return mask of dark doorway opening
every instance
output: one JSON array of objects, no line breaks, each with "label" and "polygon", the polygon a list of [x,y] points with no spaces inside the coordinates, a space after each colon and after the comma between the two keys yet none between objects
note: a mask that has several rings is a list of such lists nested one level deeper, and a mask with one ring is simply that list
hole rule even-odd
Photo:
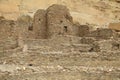
[{"label": "dark doorway opening", "polygon": [[63,23],[62,19],[60,22],[61,23]]},{"label": "dark doorway opening", "polygon": [[66,26],[64,26],[64,31],[67,32],[68,31],[68,27]]}]

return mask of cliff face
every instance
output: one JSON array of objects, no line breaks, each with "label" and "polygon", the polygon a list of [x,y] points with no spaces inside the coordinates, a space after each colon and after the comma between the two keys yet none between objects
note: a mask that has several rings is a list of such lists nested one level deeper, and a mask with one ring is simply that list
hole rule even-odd
[{"label": "cliff face", "polygon": [[90,23],[91,24],[104,24],[114,21],[119,21],[120,19],[120,4],[118,0],[104,0],[106,1],[102,0],[0,0],[0,15],[6,17],[8,19],[15,19],[20,16],[26,14],[33,16],[33,14],[37,11],[35,10],[41,9],[45,9],[49,6],[53,4],[62,4],[67,6],[70,10],[71,14],[73,17],[74,21],[77,21],[81,23],[82,24]]}]

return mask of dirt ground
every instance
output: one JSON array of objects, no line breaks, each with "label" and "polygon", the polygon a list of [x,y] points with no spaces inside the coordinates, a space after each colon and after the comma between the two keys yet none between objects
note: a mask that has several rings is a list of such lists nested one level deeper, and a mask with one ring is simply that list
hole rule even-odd
[{"label": "dirt ground", "polygon": [[[5,50],[0,52],[1,53],[0,58],[0,80],[120,80],[120,50],[111,51],[109,51],[89,52],[83,52],[72,50],[73,48],[70,46],[68,46],[72,48],[65,48],[65,50],[64,52],[64,48],[57,50],[59,49],[54,50],[54,49],[47,50],[50,46],[45,45],[47,46],[40,45],[38,44],[39,46],[32,45],[32,47],[25,50],[19,47],[11,50]],[[35,44],[35,40],[33,41],[34,43],[32,44]],[[63,44],[62,47],[64,47]],[[67,52],[66,49],[68,50]],[[44,50],[45,48],[45,52]]]}]

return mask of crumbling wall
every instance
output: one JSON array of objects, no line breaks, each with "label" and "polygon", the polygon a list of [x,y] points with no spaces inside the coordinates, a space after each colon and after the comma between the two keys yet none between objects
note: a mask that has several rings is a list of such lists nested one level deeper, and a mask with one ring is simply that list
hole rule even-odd
[{"label": "crumbling wall", "polygon": [[98,28],[97,30],[93,31],[92,31],[88,34],[85,36],[90,37],[94,37],[98,39],[109,39],[113,37],[115,37],[116,33],[112,30],[107,28]]},{"label": "crumbling wall", "polygon": [[17,30],[16,30],[18,37],[20,37],[24,39],[29,38],[34,38],[34,33],[32,28],[33,28],[32,22],[32,18],[31,17],[27,15],[22,15],[24,16],[20,16],[17,20]]},{"label": "crumbling wall", "polygon": [[0,39],[6,39],[10,37],[15,37],[16,36],[15,31],[15,26],[16,28],[15,21],[3,19],[1,20],[0,21],[0,36],[1,38]]},{"label": "crumbling wall", "polygon": [[0,46],[3,50],[8,49],[13,49],[17,47],[18,46],[17,39],[16,26],[16,22],[12,20],[6,20],[5,18],[1,17],[0,20]]},{"label": "crumbling wall", "polygon": [[73,51],[74,52],[97,52],[111,50],[109,51],[116,50],[120,51],[120,46],[119,37],[115,38],[116,34],[116,33],[114,30],[106,28],[104,30],[103,28],[95,30],[96,31],[90,31],[90,29],[88,25],[84,25],[76,24],[73,23],[72,18],[70,14],[68,9],[65,6],[61,5],[52,5],[46,10],[39,9],[35,14],[33,19],[29,16],[25,15],[21,16],[16,20],[18,21],[7,20],[3,18],[5,17],[0,17],[0,49],[2,45],[2,49],[13,49],[19,46],[23,48],[23,51],[25,51],[28,49],[36,50],[34,49],[36,48],[42,51],[47,49],[48,51],[52,50],[69,52]]},{"label": "crumbling wall", "polygon": [[81,25],[78,23],[74,23],[73,26],[72,30],[73,28],[73,36],[75,36],[79,37],[80,35],[79,30],[80,32],[79,28],[80,30],[79,26]]}]

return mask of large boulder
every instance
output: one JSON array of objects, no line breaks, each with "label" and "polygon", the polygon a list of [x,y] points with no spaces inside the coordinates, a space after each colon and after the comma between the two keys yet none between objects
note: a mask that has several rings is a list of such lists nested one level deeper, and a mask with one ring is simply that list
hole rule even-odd
[{"label": "large boulder", "polygon": [[73,34],[72,28],[73,24],[73,21],[68,9],[67,8],[66,6],[54,4],[55,5],[50,6],[47,10],[47,23],[48,33],[48,37],[51,37],[55,35],[69,35]]}]

